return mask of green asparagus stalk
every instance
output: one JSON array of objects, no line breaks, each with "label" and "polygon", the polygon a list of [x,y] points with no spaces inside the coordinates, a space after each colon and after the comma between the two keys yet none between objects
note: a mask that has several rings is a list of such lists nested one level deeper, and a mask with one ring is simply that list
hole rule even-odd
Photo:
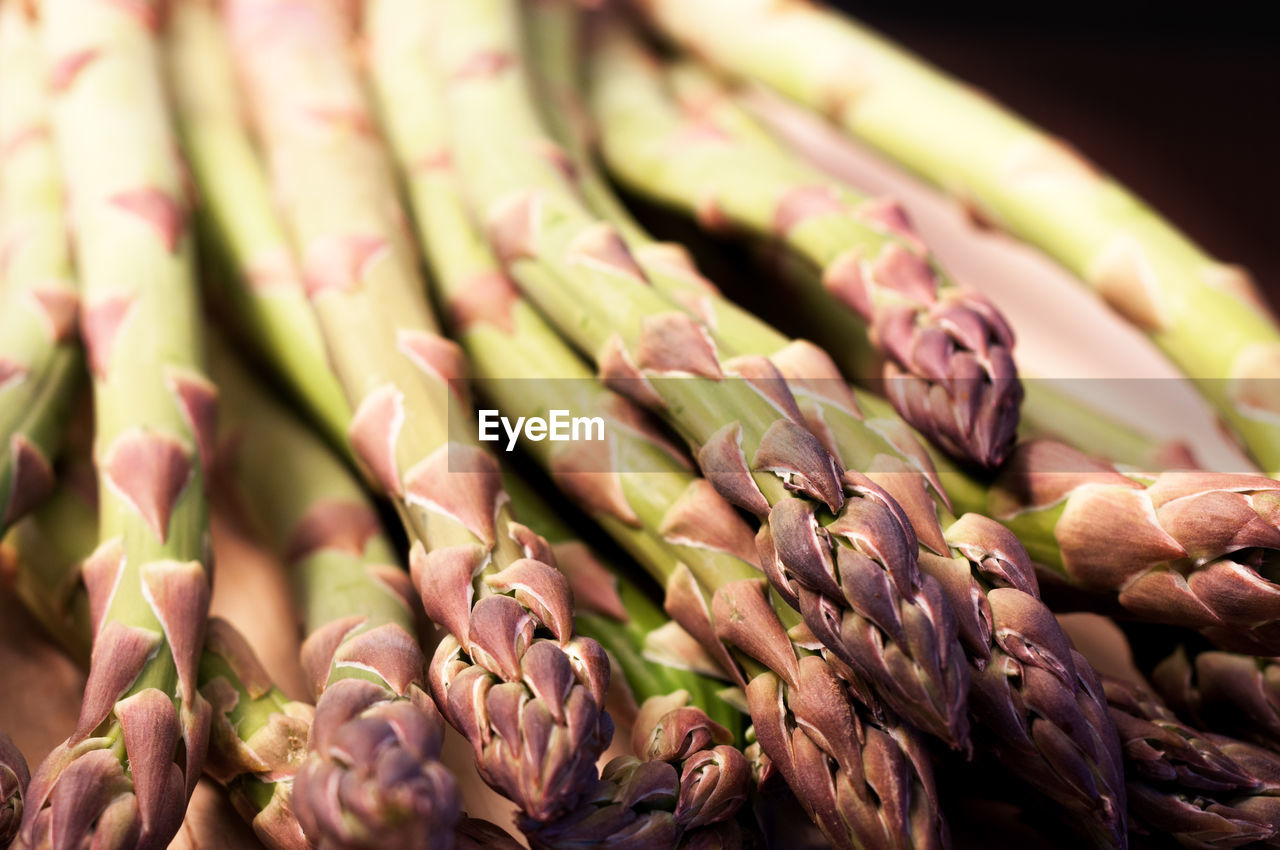
[{"label": "green asparagus stalk", "polygon": [[1020,436],[1023,440],[1050,439],[1066,443],[1083,452],[1104,458],[1120,466],[1139,471],[1156,472],[1171,469],[1191,469],[1198,465],[1189,447],[1181,441],[1159,439],[1143,433],[1098,407],[1043,379],[1031,379],[1024,382],[1025,400],[1022,409]]},{"label": "green asparagus stalk", "polygon": [[82,376],[76,321],[79,298],[67,239],[61,178],[49,126],[50,99],[41,42],[35,21],[16,0],[8,0],[0,5],[0,151],[0,499],[0,534],[50,493],[54,482],[51,461]]},{"label": "green asparagus stalk", "polygon": [[[1053,439],[1065,442],[1086,453],[1097,455],[1134,470],[1153,471],[1176,468],[1193,468],[1199,465],[1189,447],[1182,441],[1154,436],[1146,426],[1139,427],[1121,419],[1110,410],[1067,390],[1061,382],[1038,375],[1028,375],[1019,358],[1015,356],[1025,391],[1019,424],[1019,439]],[[788,263],[774,263],[780,273],[774,277],[781,285],[800,277],[782,290],[792,314],[803,320],[805,335],[829,351],[846,374],[856,374],[861,367],[858,350],[846,341],[861,330],[857,319],[844,310],[832,310],[828,294],[805,287],[803,270],[792,269]],[[852,147],[842,147],[836,137],[824,137],[819,141],[813,133],[803,131],[803,123],[812,119],[800,111],[762,106],[749,89],[734,89],[733,99],[755,113],[771,132],[771,139],[784,140],[790,151],[838,180],[855,181],[861,176],[851,165]],[[755,122],[742,122],[742,126],[760,129]],[[775,259],[762,251],[765,260]]]},{"label": "green asparagus stalk", "polygon": [[209,602],[207,513],[203,466],[208,462],[217,391],[200,372],[199,313],[181,172],[163,92],[156,35],[161,10],[158,3],[109,4],[68,0],[49,0],[40,12],[53,95],[53,127],[71,206],[72,234],[85,306],[81,322],[94,386],[101,543],[84,565],[94,636],[90,670],[77,729],[35,772],[18,847],[37,847],[64,842],[63,833],[94,835],[105,846],[163,846],[175,835],[203,764],[210,732],[211,706],[198,689],[199,662]]},{"label": "green asparagus stalk", "polygon": [[[559,149],[545,136],[530,100],[514,6],[490,1],[444,4],[446,37],[438,50],[448,88],[456,157],[471,204],[485,225],[491,244],[523,291],[581,351],[591,353],[605,382],[662,414],[696,450],[702,471],[727,500],[756,515],[765,525],[765,544],[782,556],[771,561],[774,590],[802,613],[807,627],[843,664],[871,682],[879,696],[921,726],[958,746],[966,739],[964,670],[947,605],[936,584],[916,569],[912,534],[897,505],[863,475],[840,468],[802,421],[795,399],[773,363],[759,356],[731,358],[704,325],[654,288],[613,227],[589,214],[568,183]],[[890,603],[870,609],[865,584]],[[910,637],[899,625],[909,621]]]},{"label": "green asparagus stalk", "polygon": [[27,764],[21,753],[6,734],[0,730],[0,847],[8,847],[13,838],[17,835],[23,815],[23,798],[30,776]]},{"label": "green asparagus stalk", "polygon": [[[211,618],[198,664],[198,688],[212,708],[209,754],[204,771],[225,786],[236,809],[251,823],[258,838],[271,850],[303,850],[310,847],[292,810],[293,775],[306,754],[306,745],[314,711],[310,705],[290,700],[270,679],[243,638],[228,622]],[[14,564],[15,588],[23,603],[51,637],[82,665],[88,665],[91,635],[90,598],[81,569],[96,545],[95,485],[87,458],[70,457],[53,496],[12,529],[0,552]],[[93,794],[117,795],[108,787],[91,789]],[[74,847],[76,824],[70,825]]]},{"label": "green asparagus stalk", "polygon": [[[921,568],[938,579],[960,621],[960,633],[971,668],[970,708],[986,744],[1006,766],[1058,804],[1076,827],[1101,847],[1125,844],[1123,784],[1118,743],[1097,678],[1087,661],[1075,652],[1048,608],[1039,600],[1037,582],[1030,562],[1019,542],[987,518],[970,513],[956,522],[921,447],[889,410],[881,414],[889,419],[878,424],[864,419],[855,400],[836,376],[806,383],[818,389],[804,399],[811,424],[840,461],[856,460],[904,506],[922,543]],[[713,324],[741,351],[773,356],[789,377],[796,371],[805,376],[834,374],[814,358],[773,330],[725,301],[713,290],[701,293],[700,308],[715,318]],[[643,72],[643,67],[611,65],[607,71],[614,83]],[[654,273],[650,279],[677,292],[671,277]],[[640,59],[640,54],[632,50],[613,56],[615,62]]]},{"label": "green asparagus stalk", "polygon": [[1190,651],[1181,646],[1155,666],[1150,675],[1151,682],[1162,698],[1179,714],[1201,725],[1280,752],[1280,661],[1272,658],[1217,651]]},{"label": "green asparagus stalk", "polygon": [[305,636],[301,658],[317,703],[308,759],[298,771],[294,808],[308,836],[323,846],[449,848],[459,816],[459,794],[453,774],[439,762],[446,727],[427,690],[424,659],[411,606],[414,590],[361,487],[338,456],[317,436],[257,387],[225,350],[214,353],[212,373],[221,390],[223,410],[219,467],[228,474],[243,515],[287,565]]},{"label": "green asparagus stalk", "polygon": [[590,102],[600,138],[600,150],[611,171],[635,191],[687,213],[711,230],[735,230],[774,244],[800,269],[810,298],[833,299],[865,322],[842,344],[868,337],[871,352],[855,341],[848,359],[857,360],[857,379],[878,378],[868,354],[883,362],[883,387],[902,416],[950,454],[983,467],[999,466],[1014,444],[1022,391],[1012,357],[1013,333],[995,307],[974,292],[956,287],[937,269],[901,207],[893,200],[869,198],[788,154],[730,100],[722,86],[688,66],[680,67],[659,82],[660,69],[607,60],[621,52],[615,35],[612,46],[598,52]]},{"label": "green asparagus stalk", "polygon": [[1188,848],[1216,848],[1245,846],[1280,846],[1277,834],[1280,815],[1280,756],[1223,736],[1202,733],[1182,722],[1146,687],[1109,678],[1105,684],[1109,706],[1123,740],[1134,831],[1169,837]]},{"label": "green asparagus stalk", "polygon": [[[606,847],[696,845],[715,834],[736,834],[735,814],[747,799],[751,778],[751,767],[734,742],[740,739],[741,713],[717,696],[725,684],[693,670],[697,659],[680,668],[651,651],[651,635],[676,627],[642,590],[573,535],[543,498],[521,479],[508,474],[506,485],[521,513],[551,545],[575,592],[578,631],[599,640],[622,671],[621,683],[641,705],[631,716],[633,756],[616,757],[602,772],[602,782],[613,789],[612,795],[600,794],[576,812],[540,831],[532,840],[550,847],[589,842]],[[642,784],[649,789],[641,808],[635,791]],[[696,641],[686,633],[683,637],[691,647]]]},{"label": "green asparagus stalk", "polygon": [[[515,389],[498,403],[510,413],[533,413],[534,405],[604,413],[611,426],[603,453],[584,443],[557,452],[548,441],[530,444],[561,487],[666,587],[668,611],[705,647],[699,666],[713,669],[718,661],[744,686],[749,675],[755,684],[753,718],[785,773],[838,846],[936,846],[941,835],[928,762],[915,732],[886,718],[876,722],[858,709],[826,664],[788,637],[778,613],[796,624],[794,611],[770,611],[748,526],[706,482],[697,478],[640,413],[596,383],[585,366],[511,286],[468,223],[452,172],[446,134],[431,85],[432,17],[422,7],[371,3],[367,31],[371,68],[393,146],[405,177],[442,302],[477,371],[489,390]],[[638,787],[649,770],[608,776],[600,794],[583,805],[605,807],[605,814],[565,824],[580,836],[592,828],[604,831],[626,810],[607,810],[608,802]],[[692,649],[687,640],[662,642],[650,637],[650,649],[687,659]],[[648,817],[619,834],[641,842],[658,819]],[[579,585],[581,593],[599,599],[600,585]],[[519,378],[538,379],[536,401]],[[738,625],[741,610],[760,631]],[[560,549],[566,563],[575,562],[574,553]]]},{"label": "green asparagus stalk", "polygon": [[574,636],[568,582],[551,566],[549,548],[511,515],[495,460],[472,442],[473,424],[451,394],[450,381],[463,375],[461,352],[437,333],[396,196],[393,179],[354,69],[349,32],[336,5],[323,0],[237,0],[226,5],[232,51],[269,164],[270,178],[336,373],[355,414],[348,430],[351,445],[373,483],[396,504],[411,538],[410,572],[428,615],[450,632],[433,656],[429,674],[433,695],[447,719],[471,741],[482,775],[491,786],[516,802],[530,820],[546,823],[574,807],[596,777],[595,761],[610,739],[613,725],[602,708],[609,670],[606,655],[596,642]]},{"label": "green asparagus stalk", "polygon": [[638,4],[663,33],[724,70],[762,83],[815,110],[977,209],[983,217],[1042,249],[1096,289],[1111,306],[1146,333],[1189,375],[1229,421],[1264,470],[1280,470],[1280,405],[1273,381],[1280,373],[1280,332],[1244,271],[1215,261],[1148,207],[1065,145],[851,20],[809,2],[640,0]]},{"label": "green asparagus stalk", "polygon": [[181,0],[170,4],[164,57],[184,154],[201,190],[195,218],[215,273],[205,276],[213,293],[226,303],[226,310],[304,404],[334,446],[346,448],[350,409],[328,362],[325,344],[303,286],[303,280],[283,226],[272,204],[267,178],[243,126],[243,106],[237,93],[233,63],[213,3],[208,0]]}]

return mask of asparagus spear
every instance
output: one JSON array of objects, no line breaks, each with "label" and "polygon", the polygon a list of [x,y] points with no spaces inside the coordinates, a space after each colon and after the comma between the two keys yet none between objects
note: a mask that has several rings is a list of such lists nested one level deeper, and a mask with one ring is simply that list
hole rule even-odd
[{"label": "asparagus spear", "polygon": [[0,730],[0,847],[7,847],[17,834],[23,814],[23,796],[30,778],[28,767],[21,753],[6,734]]},{"label": "asparagus spear", "polygon": [[1012,356],[1013,333],[993,305],[973,292],[956,287],[935,266],[900,206],[890,199],[871,199],[792,157],[734,104],[719,85],[686,65],[665,76],[666,94],[657,68],[611,60],[623,50],[614,37],[597,55],[590,106],[597,121],[600,149],[611,171],[637,192],[681,210],[712,230],[737,230],[774,243],[800,268],[811,294],[825,291],[866,323],[843,343],[861,354],[856,378],[874,378],[862,335],[883,362],[884,388],[902,417],[951,454],[984,467],[999,466],[1013,446],[1022,394]]},{"label": "asparagus spear", "polygon": [[1174,652],[1155,666],[1150,675],[1152,683],[1163,699],[1181,715],[1210,728],[1280,751],[1280,663],[1277,659],[1217,651],[1190,652],[1180,645]]},{"label": "asparagus spear", "polygon": [[181,0],[170,4],[164,56],[185,157],[202,191],[196,219],[208,257],[217,270],[206,276],[210,291],[227,303],[225,307],[303,403],[334,446],[345,448],[350,409],[328,362],[324,341],[303,287],[302,278],[283,227],[273,207],[267,178],[243,126],[243,106],[237,93],[232,59],[213,4],[203,0]]},{"label": "asparagus spear", "polygon": [[[961,622],[961,635],[972,669],[971,712],[981,724],[986,742],[1004,764],[1062,807],[1073,825],[1100,846],[1124,845],[1124,794],[1117,735],[1106,712],[1102,690],[1089,664],[1075,652],[1048,608],[1039,601],[1037,583],[1028,558],[1018,541],[983,516],[968,515],[954,522],[943,494],[934,486],[932,502],[923,484],[932,469],[900,421],[876,425],[881,435],[868,439],[870,426],[836,376],[806,400],[837,458],[860,460],[906,508],[923,546],[920,556],[922,569],[938,578]],[[787,351],[788,341],[766,325],[747,316],[712,290],[703,292],[698,303],[739,350],[763,354]],[[638,65],[628,69],[614,64],[607,71],[615,82],[625,73],[642,73]],[[640,59],[640,53],[630,50],[614,56],[615,62]],[[675,290],[674,278],[654,274],[652,279]],[[895,470],[886,460],[899,452],[904,453]],[[798,362],[815,374],[811,356]],[[774,358],[786,364],[786,354]]]},{"label": "asparagus spear", "polygon": [[[1123,475],[1109,465],[1057,443],[1036,441],[1021,444],[994,484],[980,494],[981,507],[1017,534],[1035,561],[1046,566],[1071,584],[1092,591],[1114,594],[1127,612],[1144,620],[1194,628],[1225,649],[1249,653],[1280,652],[1280,585],[1273,581],[1266,562],[1280,545],[1280,529],[1274,507],[1280,494],[1280,483],[1260,476],[1186,471]],[[1106,547],[1097,546],[1099,538],[1110,541]]]},{"label": "asparagus spear", "polygon": [[[612,847],[695,846],[715,835],[737,835],[735,815],[747,799],[752,771],[742,752],[732,745],[739,737],[741,714],[717,696],[724,684],[695,671],[696,658],[679,668],[657,658],[651,650],[651,636],[675,626],[639,588],[576,537],[543,500],[523,480],[508,474],[506,485],[521,513],[552,546],[575,591],[578,630],[598,640],[622,670],[621,685],[628,688],[630,697],[642,703],[632,715],[632,755],[613,759],[602,772],[602,791],[576,812],[530,836],[534,842],[555,848],[578,843]],[[686,633],[684,639],[692,646],[695,640]]]},{"label": "asparagus spear", "polygon": [[[667,608],[704,645],[709,667],[718,659],[744,686],[749,675],[756,683],[752,716],[786,775],[837,846],[937,846],[943,833],[932,796],[931,772],[916,733],[889,717],[874,719],[858,709],[821,659],[792,641],[778,617],[780,612],[796,624],[794,611],[770,611],[747,524],[705,482],[696,478],[666,441],[620,398],[607,392],[502,275],[467,221],[452,173],[435,91],[420,80],[430,79],[432,17],[420,5],[397,6],[374,3],[368,29],[371,66],[394,148],[406,177],[442,301],[481,378],[517,378],[486,381],[488,390],[515,390],[498,402],[510,412],[531,412],[531,404],[604,412],[611,424],[605,452],[554,451],[551,442],[532,443],[558,483],[667,588]],[[639,787],[644,772],[609,776],[598,798],[583,804],[586,811]],[[605,808],[605,815],[569,823],[580,833],[590,827],[606,829],[611,816],[625,817],[627,811]],[[643,841],[648,818],[621,834]],[[518,378],[539,378],[536,400]],[[688,641],[669,649],[688,658]],[[738,626],[738,612],[747,615],[754,628]],[[764,673],[773,664],[778,675]]]},{"label": "asparagus spear", "polygon": [[176,833],[205,758],[212,707],[198,691],[198,666],[209,602],[207,517],[203,464],[207,463],[217,394],[200,370],[198,308],[181,174],[159,74],[156,35],[160,6],[149,1],[124,6],[75,0],[51,0],[40,10],[54,96],[54,133],[72,206],[73,238],[85,303],[82,324],[94,386],[101,543],[85,564],[94,637],[90,671],[77,728],[35,771],[19,847],[63,842],[62,832],[91,834],[111,846],[162,846]]},{"label": "asparagus spear", "polygon": [[429,675],[433,694],[447,719],[470,739],[483,777],[534,821],[549,822],[573,807],[595,778],[595,761],[612,736],[612,724],[602,707],[608,679],[608,662],[598,643],[574,636],[568,583],[551,565],[547,544],[516,521],[508,506],[495,460],[470,440],[473,425],[450,394],[450,382],[464,371],[460,351],[436,333],[388,167],[350,58],[349,34],[335,5],[322,0],[235,1],[227,5],[232,48],[269,163],[269,173],[337,374],[355,414],[347,432],[355,452],[374,484],[394,502],[413,541],[410,556],[412,578],[429,616],[450,631],[433,656]]},{"label": "asparagus spear", "polygon": [[[1130,614],[1147,621],[1195,628],[1225,649],[1251,654],[1272,654],[1280,645],[1275,616],[1280,612],[1280,594],[1267,565],[1280,538],[1274,508],[1278,482],[1259,476],[1182,470],[1159,473],[1122,473],[1106,462],[1047,439],[1022,442],[993,484],[978,482],[934,452],[939,477],[957,510],[983,512],[1016,533],[1035,563],[1048,569],[1055,579],[1115,600]],[[892,415],[888,404],[866,393],[858,401],[872,417]],[[1106,548],[1095,544],[1100,538],[1111,542]]]},{"label": "asparagus spear", "polygon": [[1105,684],[1110,709],[1122,736],[1135,830],[1170,837],[1187,848],[1215,848],[1244,846],[1280,846],[1277,831],[1280,815],[1280,757],[1230,738],[1200,733],[1180,720],[1145,687],[1109,678]]},{"label": "asparagus spear", "polygon": [[[917,723],[955,745],[962,745],[967,731],[963,709],[965,672],[954,643],[953,620],[935,582],[918,574],[910,530],[897,505],[862,474],[841,470],[803,422],[793,397],[774,364],[762,356],[731,358],[703,325],[654,288],[612,226],[591,216],[566,182],[562,156],[541,129],[528,95],[514,6],[487,1],[442,4],[449,38],[440,40],[439,55],[447,80],[456,156],[470,202],[485,223],[491,243],[524,292],[580,350],[591,353],[608,384],[659,411],[696,448],[701,469],[724,497],[765,522],[767,544],[782,556],[771,562],[774,589],[803,614],[807,628],[844,664],[872,683],[878,694]],[[871,609],[861,586],[874,586],[888,604]]]},{"label": "asparagus spear", "polygon": [[0,151],[0,304],[0,533],[49,494],[54,484],[51,459],[81,378],[80,353],[75,329],[78,297],[66,232],[61,178],[49,129],[49,94],[42,48],[35,21],[17,1],[0,2]]},{"label": "asparagus spear", "polygon": [[[198,664],[198,688],[213,709],[206,772],[226,787],[237,810],[251,823],[259,839],[272,850],[302,850],[309,847],[291,807],[294,772],[304,757],[314,709],[309,705],[291,700],[270,680],[244,639],[228,622],[211,618]],[[23,603],[54,639],[81,665],[88,665],[91,633],[90,597],[81,571],[95,544],[95,486],[86,451],[83,463],[77,455],[69,459],[60,484],[48,501],[16,526],[3,545],[15,567],[16,590]],[[114,795],[109,786],[92,792]],[[69,839],[75,847],[79,838],[73,831]]]},{"label": "asparagus spear", "polygon": [[[808,2],[639,0],[650,20],[665,34],[724,70],[762,83],[828,116],[832,121],[976,208],[981,215],[1042,249],[1096,289],[1109,304],[1151,337],[1199,386],[1233,426],[1264,469],[1280,470],[1280,428],[1274,420],[1279,407],[1274,382],[1280,360],[1280,333],[1244,271],[1217,262],[1114,181],[1108,179],[1067,146],[852,21]],[[1205,333],[1206,317],[1211,317],[1214,333]]]},{"label": "asparagus spear", "polygon": [[305,635],[301,659],[317,701],[308,761],[299,769],[294,807],[307,835],[323,846],[449,848],[459,816],[459,795],[453,775],[439,762],[445,724],[426,690],[425,664],[410,603],[415,594],[408,574],[398,568],[396,551],[381,531],[378,516],[341,460],[316,436],[257,387],[224,349],[213,358],[213,374],[222,391],[224,414],[220,465],[232,476],[237,503],[259,533],[287,564]]},{"label": "asparagus spear", "polygon": [[[226,787],[237,810],[251,822],[259,839],[271,850],[303,850],[317,846],[305,837],[292,808],[292,791],[297,770],[307,758],[307,746],[315,711],[311,705],[290,700],[272,683],[243,638],[228,622],[212,617],[200,665],[200,689],[215,707],[207,772]],[[89,636],[88,602],[79,571],[81,556],[93,549],[93,473],[77,462],[64,471],[61,485],[41,508],[20,523],[0,551],[16,565],[17,589],[25,606],[55,639],[76,659],[87,664]],[[485,821],[463,816],[457,823],[454,835],[456,850],[516,850],[521,846],[499,827]]]}]

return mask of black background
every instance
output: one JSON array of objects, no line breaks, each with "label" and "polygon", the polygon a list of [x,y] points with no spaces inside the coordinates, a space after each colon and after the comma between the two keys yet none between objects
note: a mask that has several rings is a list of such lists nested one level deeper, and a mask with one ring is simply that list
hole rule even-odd
[{"label": "black background", "polygon": [[1063,137],[1161,211],[1218,258],[1247,266],[1274,306],[1280,306],[1280,34],[1264,10],[1272,4],[1154,4],[1079,0],[1071,3],[838,1],[834,3],[951,73],[983,89],[1028,118]]}]

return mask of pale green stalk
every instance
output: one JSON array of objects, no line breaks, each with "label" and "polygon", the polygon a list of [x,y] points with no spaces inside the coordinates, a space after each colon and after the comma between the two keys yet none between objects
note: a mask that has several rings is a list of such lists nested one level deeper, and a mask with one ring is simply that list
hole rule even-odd
[{"label": "pale green stalk", "polygon": [[346,448],[350,408],[328,363],[325,344],[307,296],[293,251],[273,204],[266,175],[243,124],[245,107],[238,93],[232,58],[211,0],[177,0],[169,6],[165,59],[174,108],[186,160],[200,189],[197,217],[209,262],[217,271],[207,276],[211,290],[230,317],[300,399],[334,446]]},{"label": "pale green stalk", "polygon": [[52,460],[83,375],[76,323],[79,296],[67,236],[62,180],[49,124],[50,96],[38,28],[20,1],[0,2],[0,159],[0,534],[51,492],[54,482]]},{"label": "pale green stalk", "polygon": [[161,76],[157,26],[162,10],[158,1],[117,5],[68,0],[48,0],[39,10],[54,101],[53,128],[71,207],[72,242],[82,287],[82,329],[94,382],[100,544],[84,565],[94,630],[93,656],[76,732],[38,769],[18,846],[41,847],[57,823],[118,846],[162,846],[176,833],[205,757],[212,708],[198,690],[198,669],[210,593],[206,569],[209,549],[203,466],[211,459],[216,391],[201,372],[199,309],[184,187]]},{"label": "pale green stalk", "polygon": [[1194,380],[1229,422],[1264,469],[1280,470],[1280,331],[1244,271],[1216,261],[1146,205],[1063,143],[850,19],[805,0],[780,3],[773,0],[637,0],[652,22],[666,35],[727,72],[759,82],[829,117],[832,121],[973,207],[987,220],[1039,247],[1096,289],[1111,306],[1146,333]]}]

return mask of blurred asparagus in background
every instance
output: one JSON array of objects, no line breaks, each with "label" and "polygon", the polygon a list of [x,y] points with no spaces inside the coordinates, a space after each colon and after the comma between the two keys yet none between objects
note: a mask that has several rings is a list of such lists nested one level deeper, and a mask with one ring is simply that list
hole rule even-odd
[{"label": "blurred asparagus in background", "polygon": [[165,845],[179,829],[206,755],[212,708],[198,690],[198,669],[210,594],[204,467],[209,463],[217,392],[201,372],[200,319],[182,175],[159,70],[157,34],[150,22],[161,10],[150,1],[126,7],[73,0],[48,0],[38,10],[53,91],[53,129],[70,204],[71,239],[85,303],[81,323],[94,384],[100,544],[83,566],[94,635],[89,677],[76,730],[35,771],[18,846],[26,848],[62,840],[54,832],[82,830],[109,846]]},{"label": "blurred asparagus in background", "polygon": [[1234,429],[1259,464],[1272,474],[1280,469],[1280,383],[1280,330],[1245,271],[1216,261],[1148,207],[1057,138],[1052,137],[847,17],[806,0],[780,4],[767,0],[635,0],[650,22],[666,36],[725,72],[763,84],[804,105],[951,193],[983,218],[1043,250],[1092,287],[1119,313],[1144,332],[1191,377]]},{"label": "blurred asparagus in background", "polygon": [[240,98],[230,51],[215,4],[205,0],[172,0],[168,10],[165,67],[186,161],[200,190],[195,213],[205,273],[203,281],[208,299],[220,305],[218,309],[285,382],[335,447],[346,448],[350,410],[335,376],[327,366],[326,346],[307,298],[301,271],[271,198],[267,176],[244,124],[245,105]]},{"label": "blurred asparagus in background", "polygon": [[12,741],[4,732],[0,732],[0,846],[6,847],[17,834],[23,814],[23,796],[30,778],[27,763]]},{"label": "blurred asparagus in background", "polygon": [[590,102],[606,164],[632,191],[690,214],[707,229],[742,233],[777,245],[805,283],[803,300],[824,302],[824,310],[848,310],[858,319],[845,326],[842,359],[850,377],[879,383],[902,417],[954,457],[984,467],[996,467],[1007,457],[1015,438],[1022,393],[1012,355],[1013,333],[996,308],[976,293],[956,287],[939,270],[902,209],[893,199],[870,199],[791,155],[730,100],[723,86],[688,64],[637,74],[638,63],[601,65],[620,50],[615,27],[608,48],[600,50]]},{"label": "blurred asparagus in background", "polygon": [[54,485],[52,461],[72,403],[84,377],[76,327],[79,297],[67,235],[63,186],[50,126],[50,94],[38,24],[17,0],[0,3],[0,142],[0,267],[0,533],[49,495]]}]

